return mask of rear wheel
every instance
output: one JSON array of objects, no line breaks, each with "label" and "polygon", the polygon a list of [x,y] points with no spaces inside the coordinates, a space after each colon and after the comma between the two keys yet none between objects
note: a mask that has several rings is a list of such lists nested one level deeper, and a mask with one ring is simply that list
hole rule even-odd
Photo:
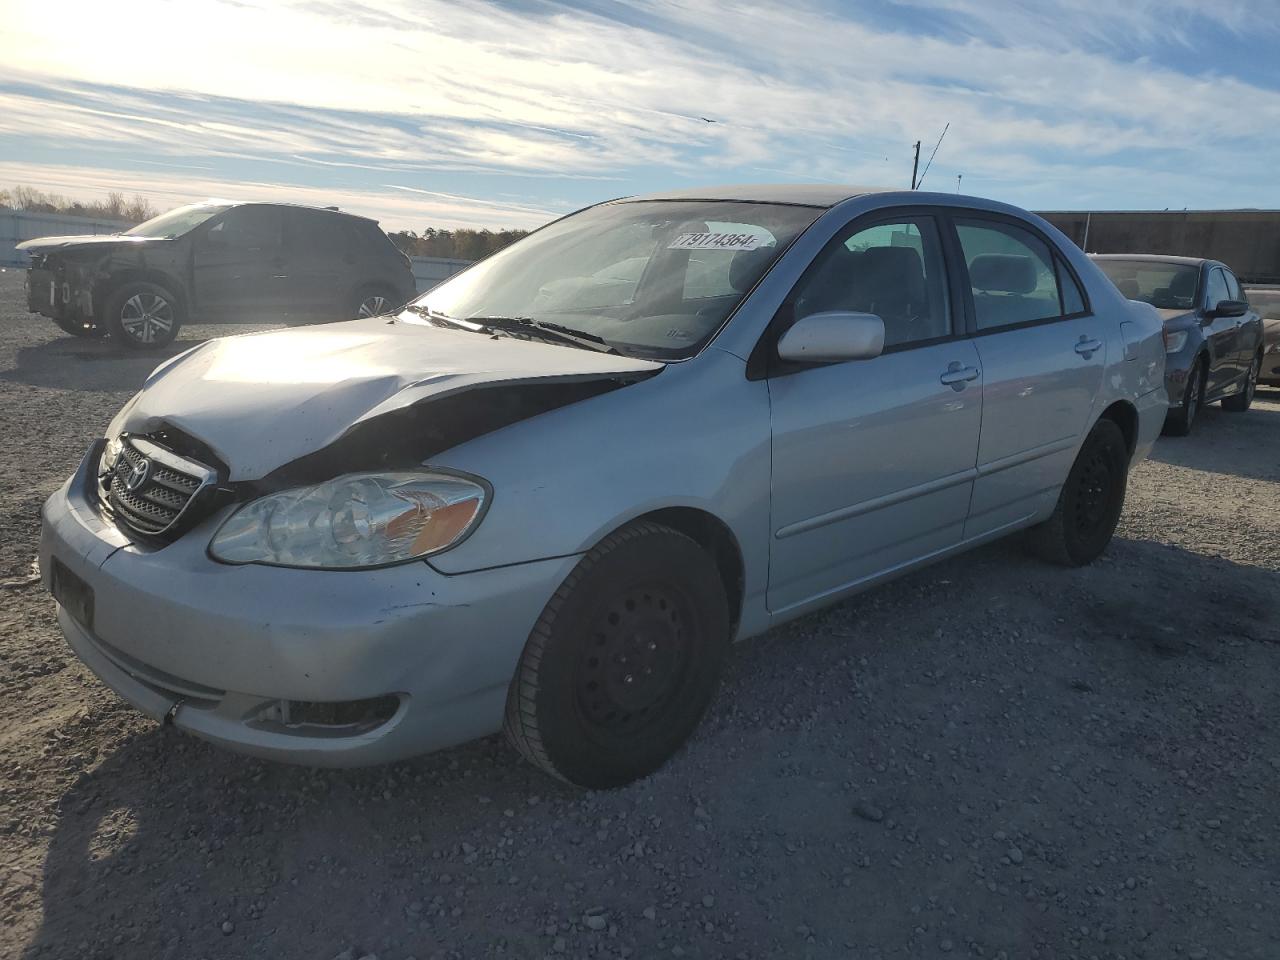
[{"label": "rear wheel", "polygon": [[1053,515],[1045,522],[1027,532],[1031,547],[1042,558],[1065,566],[1080,566],[1090,563],[1099,556],[1110,542],[1122,510],[1127,486],[1128,448],[1120,428],[1111,420],[1103,419],[1098,422],[1085,440],[1062,489]]},{"label": "rear wheel", "polygon": [[1230,412],[1244,412],[1249,409],[1256,392],[1257,383],[1263,360],[1263,355],[1260,351],[1254,357],[1247,372],[1244,385],[1239,393],[1223,399],[1222,404],[1223,409]]},{"label": "rear wheel", "polygon": [[394,291],[384,287],[369,287],[358,292],[355,301],[352,317],[358,319],[385,315],[396,309],[400,304]]},{"label": "rear wheel", "polygon": [[1168,411],[1163,431],[1166,435],[1177,436],[1188,436],[1203,399],[1206,366],[1203,359],[1197,359],[1188,375],[1181,405]]},{"label": "rear wheel", "polygon": [[696,542],[672,529],[640,521],[606,538],[584,557],[548,603],[530,635],[509,691],[503,731],[522,756],[549,774],[579,786],[596,789],[621,786],[653,772],[665,762],[691,734],[714,693],[729,640],[730,628],[726,595],[714,561]]},{"label": "rear wheel", "polygon": [[169,344],[175,337],[183,319],[177,297],[160,284],[141,281],[124,283],[108,297],[104,310],[105,325],[113,339],[130,349],[141,350],[154,349]]}]

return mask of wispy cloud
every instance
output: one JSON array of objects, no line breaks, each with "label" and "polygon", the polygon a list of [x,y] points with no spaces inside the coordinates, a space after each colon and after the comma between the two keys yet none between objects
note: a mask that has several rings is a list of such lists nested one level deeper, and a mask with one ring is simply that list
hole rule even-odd
[{"label": "wispy cloud", "polygon": [[[57,20],[29,3],[8,14],[0,48],[0,148],[35,172],[52,155],[143,188],[156,164],[212,166],[208,181],[276,185],[356,196],[390,221],[427,212],[529,225],[565,206],[678,182],[759,179],[760,171],[784,179],[904,183],[909,144],[953,125],[929,179],[940,185],[960,174],[992,195],[1033,206],[1075,206],[1108,197],[1110,205],[1280,205],[1280,188],[1268,167],[1280,140],[1280,91],[1256,70],[1236,66],[1249,46],[1277,35],[1268,0],[1225,0],[1212,6],[1191,0],[1063,0],[1046,7],[1012,0],[879,0],[719,5],[701,0],[625,0],[611,5],[529,2],[510,6],[449,0],[291,0],[132,0],[127,13],[97,0],[63,0]],[[122,73],[116,50],[145,49]],[[1230,157],[1230,180],[1205,175],[1222,169]]]}]

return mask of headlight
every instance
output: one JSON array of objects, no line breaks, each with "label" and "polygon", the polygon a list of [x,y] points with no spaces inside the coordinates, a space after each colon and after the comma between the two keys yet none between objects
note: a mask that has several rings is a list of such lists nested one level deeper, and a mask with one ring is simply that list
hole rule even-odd
[{"label": "headlight", "polygon": [[123,443],[120,435],[117,434],[108,438],[104,447],[100,460],[99,469],[100,473],[106,473],[113,469],[121,453]]},{"label": "headlight", "polygon": [[1167,354],[1174,354],[1182,350],[1187,341],[1188,335],[1188,331],[1170,331],[1166,330],[1164,333],[1164,340]]},{"label": "headlight", "polygon": [[257,563],[304,568],[348,568],[378,566],[420,558],[444,550],[458,542],[479,519],[487,500],[487,489],[472,480],[439,472],[351,473],[325,483],[272,494],[246,504],[223,523],[209,546],[213,558],[230,563]]}]

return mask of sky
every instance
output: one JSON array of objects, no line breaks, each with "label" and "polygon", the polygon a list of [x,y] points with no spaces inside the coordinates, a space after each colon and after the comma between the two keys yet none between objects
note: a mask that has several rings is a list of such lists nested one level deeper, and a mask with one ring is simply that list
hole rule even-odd
[{"label": "sky", "polygon": [[1273,0],[871,0],[717,3],[689,0],[482,3],[442,0],[60,0],[55,5],[15,2],[0,17],[0,187],[25,185],[87,200],[116,190],[147,196],[160,209],[209,196],[332,204],[380,219],[387,229],[446,227],[528,228],[605,198],[713,183],[822,182],[908,187],[914,141],[923,141],[922,169],[949,123],[923,187],[986,196],[1038,210],[1280,207],[1280,23]]}]

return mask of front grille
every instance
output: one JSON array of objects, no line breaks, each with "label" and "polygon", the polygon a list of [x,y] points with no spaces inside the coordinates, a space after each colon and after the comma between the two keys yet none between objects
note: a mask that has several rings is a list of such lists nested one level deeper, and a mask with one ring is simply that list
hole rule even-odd
[{"label": "front grille", "polygon": [[150,538],[179,533],[180,521],[189,520],[200,495],[212,486],[216,478],[215,472],[204,465],[180,456],[146,438],[126,436],[121,439],[121,451],[112,468],[100,471],[99,479],[101,499],[113,521],[128,532],[140,533]]}]

